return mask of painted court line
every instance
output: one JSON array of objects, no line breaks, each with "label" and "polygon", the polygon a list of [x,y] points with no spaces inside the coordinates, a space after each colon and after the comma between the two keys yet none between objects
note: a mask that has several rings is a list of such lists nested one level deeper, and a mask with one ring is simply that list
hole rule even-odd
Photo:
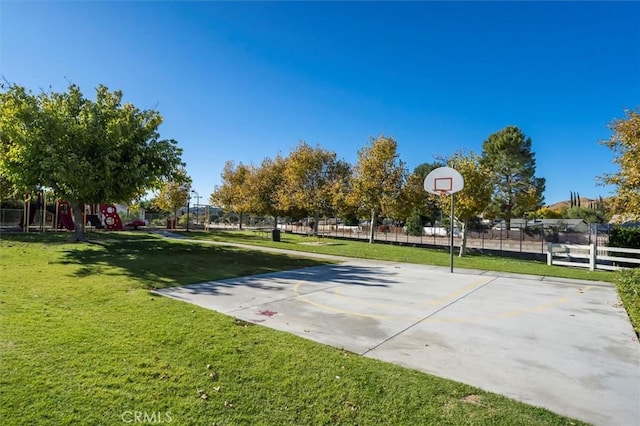
[{"label": "painted court line", "polygon": [[332,346],[472,385],[598,425],[637,425],[640,414],[640,346],[612,284],[546,279],[477,272],[450,274],[439,269],[417,265],[357,260],[344,263],[155,291],[161,294]]}]

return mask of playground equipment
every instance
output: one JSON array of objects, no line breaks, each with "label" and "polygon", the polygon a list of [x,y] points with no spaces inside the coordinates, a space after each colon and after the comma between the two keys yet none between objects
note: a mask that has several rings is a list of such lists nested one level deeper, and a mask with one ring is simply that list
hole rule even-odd
[{"label": "playground equipment", "polygon": [[74,224],[70,205],[67,201],[59,200],[54,204],[46,205],[43,194],[38,193],[36,197],[28,197],[25,201],[23,215],[19,224],[22,229],[28,231],[29,226],[33,224],[37,212],[43,210],[40,225],[43,229],[47,222],[51,222],[53,227],[57,229],[61,229],[74,230]]},{"label": "playground equipment", "polygon": [[[20,222],[20,227],[28,233],[29,226],[33,224],[37,212],[42,211],[41,229],[44,229],[46,222],[50,222],[55,229],[61,229],[74,230],[74,223],[71,204],[65,200],[59,200],[54,204],[46,205],[43,193],[38,193],[36,197],[27,197],[25,200],[23,216]],[[114,204],[86,205],[82,204],[81,207],[83,211],[83,219],[85,224],[92,226],[98,229],[117,230],[123,230],[123,225],[121,219]],[[104,222],[100,219],[100,215],[104,218]],[[136,224],[136,228],[142,224]]]},{"label": "playground equipment", "polygon": [[[53,213],[56,213],[58,220],[58,224],[57,228],[59,229],[63,227],[68,230],[74,230],[74,223],[73,219],[71,206],[69,202],[65,200],[57,200],[57,210],[53,210]],[[47,209],[48,212],[52,210]]]},{"label": "playground equipment", "polygon": [[104,221],[105,225],[108,230],[122,230],[123,228],[122,222],[120,217],[117,212],[115,205],[111,204],[100,204],[100,211],[104,217]]}]

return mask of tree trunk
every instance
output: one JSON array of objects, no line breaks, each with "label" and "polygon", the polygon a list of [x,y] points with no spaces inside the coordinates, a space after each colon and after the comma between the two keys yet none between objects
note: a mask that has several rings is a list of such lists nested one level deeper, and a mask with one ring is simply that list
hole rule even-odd
[{"label": "tree trunk", "polygon": [[239,230],[242,230],[242,224],[243,214],[241,211],[239,214]]},{"label": "tree trunk", "polygon": [[513,207],[510,201],[506,206],[504,214],[504,219],[506,227],[506,239],[509,239],[509,235],[511,226],[512,210]]},{"label": "tree trunk", "polygon": [[317,211],[315,214],[314,212],[313,222],[314,220],[313,229],[313,235],[316,236],[318,235],[319,217],[319,213]]},{"label": "tree trunk", "polygon": [[171,229],[173,229],[175,231],[178,225],[177,208],[178,207],[174,207],[174,214],[173,218],[174,222],[171,222],[176,225],[174,226],[172,226]]},{"label": "tree trunk", "polygon": [[373,244],[375,240],[375,231],[377,219],[376,211],[372,209],[371,214],[371,219],[369,235],[369,244]]},{"label": "tree trunk", "polygon": [[69,203],[71,204],[72,212],[74,223],[74,241],[85,241],[84,231],[83,214],[83,204],[78,201],[73,201]]},{"label": "tree trunk", "polygon": [[468,225],[466,220],[462,220],[464,221],[461,221],[462,225],[462,240],[460,246],[459,253],[459,257],[461,258],[465,255],[467,240],[467,231]]}]

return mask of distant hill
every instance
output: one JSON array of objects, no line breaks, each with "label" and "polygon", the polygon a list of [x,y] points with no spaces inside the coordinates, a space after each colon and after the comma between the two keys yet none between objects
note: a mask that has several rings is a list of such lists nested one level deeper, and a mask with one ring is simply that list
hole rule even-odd
[{"label": "distant hill", "polygon": [[[571,200],[567,200],[565,201],[561,201],[547,206],[550,210],[559,211],[563,209],[571,207]],[[589,208],[592,204],[595,205],[598,201],[598,199],[593,199],[585,197],[579,197],[580,201],[580,206],[585,208]],[[607,197],[602,199],[606,205],[611,197]]]}]

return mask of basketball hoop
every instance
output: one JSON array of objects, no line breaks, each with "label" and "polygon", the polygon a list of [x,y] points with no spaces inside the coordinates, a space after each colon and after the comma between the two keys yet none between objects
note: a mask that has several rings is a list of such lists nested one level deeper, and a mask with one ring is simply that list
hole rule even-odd
[{"label": "basketball hoop", "polygon": [[451,195],[450,232],[450,272],[453,273],[453,252],[454,242],[453,238],[454,224],[454,215],[455,193],[463,189],[464,185],[464,180],[461,174],[455,169],[448,167],[439,167],[430,172],[426,177],[424,181],[424,189],[428,192],[437,195]]},{"label": "basketball hoop", "polygon": [[464,179],[457,170],[449,167],[441,167],[435,169],[427,175],[424,181],[424,188],[427,192],[438,195],[450,195],[463,189],[464,185]]}]

